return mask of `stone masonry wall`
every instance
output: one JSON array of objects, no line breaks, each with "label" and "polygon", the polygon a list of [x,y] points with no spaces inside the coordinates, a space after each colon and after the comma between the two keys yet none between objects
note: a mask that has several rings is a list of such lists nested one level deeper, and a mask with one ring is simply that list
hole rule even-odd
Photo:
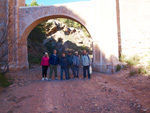
[{"label": "stone masonry wall", "polygon": [[149,54],[150,50],[150,11],[150,0],[120,0],[120,19],[121,35],[122,53],[123,54],[127,56],[135,56],[133,55],[142,56],[146,56],[146,54]]},{"label": "stone masonry wall", "polygon": [[0,0],[0,63],[2,63],[3,61],[3,63],[7,61],[7,52],[8,54],[7,49],[8,51],[7,46],[7,38],[6,40],[7,36],[7,24],[8,10],[8,5],[7,0]]}]

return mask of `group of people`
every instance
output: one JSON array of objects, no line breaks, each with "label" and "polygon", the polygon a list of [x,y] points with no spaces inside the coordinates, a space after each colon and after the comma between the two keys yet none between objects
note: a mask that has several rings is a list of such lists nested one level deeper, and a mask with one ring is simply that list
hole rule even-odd
[{"label": "group of people", "polygon": [[[87,78],[86,77],[86,73],[88,73],[88,77],[90,80],[91,76],[90,71],[89,69],[91,65],[91,60],[89,56],[86,52],[86,50],[83,50],[83,53],[80,58],[80,54],[79,56],[78,51],[75,52],[75,55],[72,56],[72,54],[69,50],[67,57],[65,53],[62,53],[62,55],[60,59],[58,55],[57,56],[57,51],[55,50],[53,50],[53,55],[52,53],[50,57],[49,58],[47,51],[44,56],[45,57],[43,57],[41,62],[42,70],[42,80],[48,80],[50,81],[52,77],[54,71],[55,75],[55,79],[57,80],[57,66],[60,65],[61,69],[60,75],[60,79],[63,80],[63,72],[65,72],[65,76],[67,80],[70,79],[70,70],[72,70],[74,77],[75,79],[75,77],[79,78],[79,66],[82,65],[83,67],[83,79]],[[50,67],[49,80],[47,77],[47,72],[49,66]]]}]

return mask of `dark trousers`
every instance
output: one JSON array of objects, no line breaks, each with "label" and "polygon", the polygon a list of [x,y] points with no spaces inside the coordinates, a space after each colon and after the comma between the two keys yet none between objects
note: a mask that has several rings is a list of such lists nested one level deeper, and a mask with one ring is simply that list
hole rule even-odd
[{"label": "dark trousers", "polygon": [[68,79],[67,72],[67,68],[65,69],[61,68],[61,75],[60,76],[62,81],[63,79],[63,70],[65,73],[66,79]]},{"label": "dark trousers", "polygon": [[74,74],[73,70],[73,66],[68,66],[67,68],[68,78],[70,78],[70,74],[69,70],[71,69]]},{"label": "dark trousers", "polygon": [[89,70],[89,66],[83,66],[83,78],[86,78],[86,73],[87,71],[88,75],[89,80],[91,78],[90,75]]},{"label": "dark trousers", "polygon": [[48,66],[42,66],[42,77],[47,77],[47,74]]},{"label": "dark trousers", "polygon": [[57,75],[57,65],[50,65],[50,71],[49,78],[51,79],[53,72],[54,70],[55,76],[56,79]]},{"label": "dark trousers", "polygon": [[79,79],[79,66],[74,65],[73,68],[74,77],[78,77]]}]

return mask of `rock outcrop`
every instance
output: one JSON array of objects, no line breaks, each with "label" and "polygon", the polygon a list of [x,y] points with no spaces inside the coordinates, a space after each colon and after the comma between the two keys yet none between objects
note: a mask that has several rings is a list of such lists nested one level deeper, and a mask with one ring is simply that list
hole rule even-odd
[{"label": "rock outcrop", "polygon": [[45,44],[53,39],[57,41],[60,39],[62,39],[62,43],[64,44],[65,42],[70,41],[74,43],[78,46],[85,46],[89,48],[92,48],[92,41],[91,37],[86,37],[83,30],[81,29],[76,29],[72,27],[69,27],[61,22],[57,20],[49,20],[46,25],[46,26],[50,26],[49,25],[51,26],[47,29],[47,38],[44,42],[44,44]]}]

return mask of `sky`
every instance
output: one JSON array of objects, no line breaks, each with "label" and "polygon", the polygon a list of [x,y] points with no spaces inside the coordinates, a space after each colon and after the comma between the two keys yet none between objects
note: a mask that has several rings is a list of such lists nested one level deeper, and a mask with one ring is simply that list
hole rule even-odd
[{"label": "sky", "polygon": [[[59,4],[66,3],[74,2],[85,1],[92,1],[90,0],[36,0],[38,4],[49,5]],[[26,4],[30,4],[32,0],[26,0]]]}]

